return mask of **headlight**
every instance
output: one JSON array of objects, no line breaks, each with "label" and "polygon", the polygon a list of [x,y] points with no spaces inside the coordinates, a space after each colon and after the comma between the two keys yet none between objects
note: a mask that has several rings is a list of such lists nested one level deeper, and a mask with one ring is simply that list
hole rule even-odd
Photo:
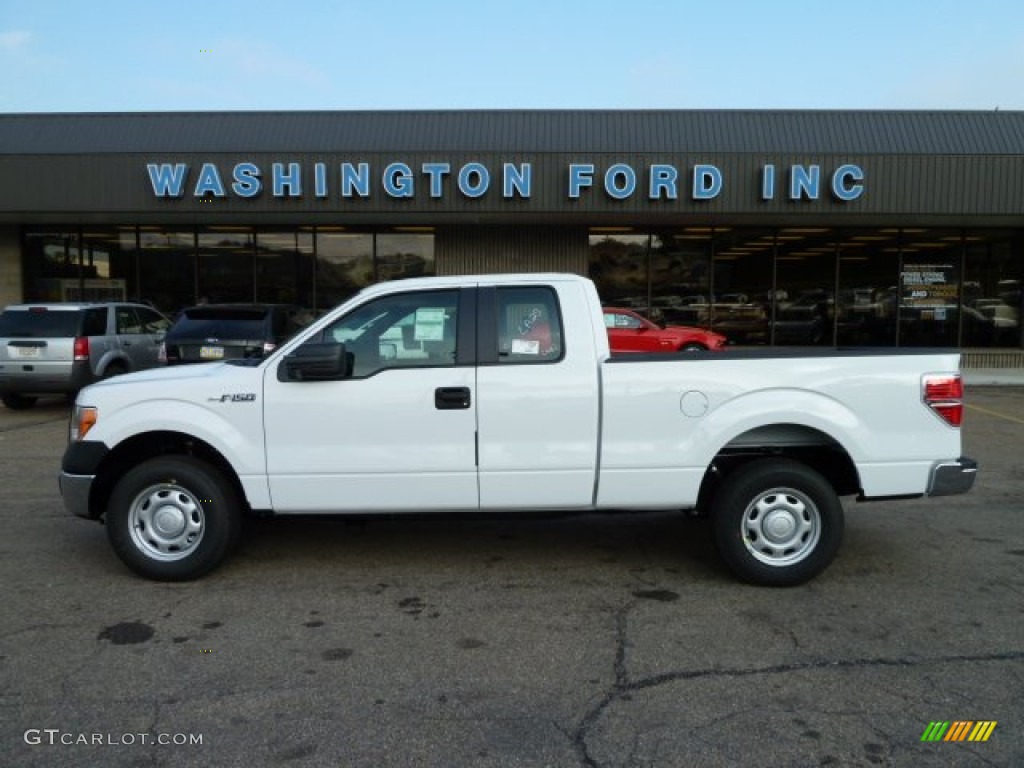
[{"label": "headlight", "polygon": [[84,439],[89,430],[96,424],[98,417],[98,411],[95,407],[81,406],[76,404],[72,412],[70,426],[70,441],[75,442]]}]

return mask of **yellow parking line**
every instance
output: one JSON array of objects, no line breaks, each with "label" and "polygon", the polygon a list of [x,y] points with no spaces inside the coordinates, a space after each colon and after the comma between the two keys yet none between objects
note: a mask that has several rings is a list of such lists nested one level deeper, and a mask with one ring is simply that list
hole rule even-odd
[{"label": "yellow parking line", "polygon": [[968,409],[976,410],[986,414],[1020,424],[1024,424],[1024,419],[1018,418],[994,411],[975,405],[969,404],[965,404]]}]

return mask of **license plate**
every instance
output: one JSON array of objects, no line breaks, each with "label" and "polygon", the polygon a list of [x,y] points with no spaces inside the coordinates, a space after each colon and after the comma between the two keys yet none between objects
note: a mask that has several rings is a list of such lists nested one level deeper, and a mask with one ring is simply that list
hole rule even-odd
[{"label": "license plate", "polygon": [[215,347],[211,346],[202,346],[200,349],[200,359],[222,359],[224,356],[224,348],[219,346]]},{"label": "license plate", "polygon": [[36,358],[40,356],[40,347],[18,347],[18,353],[19,357],[27,357]]}]

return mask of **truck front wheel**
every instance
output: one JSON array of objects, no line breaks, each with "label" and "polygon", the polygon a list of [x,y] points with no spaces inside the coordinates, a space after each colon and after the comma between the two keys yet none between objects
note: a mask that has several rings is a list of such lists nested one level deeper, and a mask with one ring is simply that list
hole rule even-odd
[{"label": "truck front wheel", "polygon": [[844,521],[842,505],[830,483],[817,472],[801,463],[785,459],[763,459],[744,465],[725,478],[712,503],[712,516],[718,550],[731,569],[741,578],[752,583],[769,586],[792,586],[806,582],[824,570],[834,558],[842,540]]},{"label": "truck front wheel", "polygon": [[114,488],[106,515],[106,526],[108,537],[116,553],[131,569],[148,578],[164,581],[181,581],[197,578],[209,572],[223,561],[236,541],[240,528],[240,509],[236,493],[220,472],[205,462],[186,456],[162,456],[144,462],[127,472]]}]

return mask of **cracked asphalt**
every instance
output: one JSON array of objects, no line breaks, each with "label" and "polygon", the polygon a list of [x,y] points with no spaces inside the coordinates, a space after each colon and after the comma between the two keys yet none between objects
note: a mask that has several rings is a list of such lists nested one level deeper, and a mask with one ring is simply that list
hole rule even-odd
[{"label": "cracked asphalt", "polygon": [[[58,400],[21,414],[0,409],[0,512],[4,533],[0,541],[0,763],[15,766],[301,766],[1024,766],[1024,388],[968,388],[964,451],[982,463],[976,488],[966,497],[847,505],[847,533],[839,559],[808,586],[781,591],[738,584],[718,561],[707,522],[670,514],[381,520],[293,519],[248,521],[238,552],[226,565],[199,583],[157,584],[134,577],[113,555],[101,526],[65,515],[54,477],[65,440],[67,409]],[[998,721],[988,742],[920,742],[931,721]],[[154,744],[155,740],[197,739],[202,743]]]}]

